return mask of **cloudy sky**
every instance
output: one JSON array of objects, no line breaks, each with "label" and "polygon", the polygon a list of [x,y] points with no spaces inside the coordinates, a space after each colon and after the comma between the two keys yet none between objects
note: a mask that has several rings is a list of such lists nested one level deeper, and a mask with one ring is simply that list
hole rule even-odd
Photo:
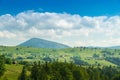
[{"label": "cloudy sky", "polygon": [[73,47],[76,46],[109,46],[120,45],[120,0],[109,0],[58,0],[50,0],[46,1],[42,0],[0,0],[0,45],[14,46],[31,38],[35,37],[44,39],[61,43],[66,44]]}]

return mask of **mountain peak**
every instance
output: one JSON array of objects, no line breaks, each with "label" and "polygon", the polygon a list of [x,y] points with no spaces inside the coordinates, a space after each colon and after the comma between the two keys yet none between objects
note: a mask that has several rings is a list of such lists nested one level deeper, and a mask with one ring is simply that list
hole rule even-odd
[{"label": "mountain peak", "polygon": [[69,46],[59,43],[55,42],[42,39],[38,38],[32,38],[18,45],[19,46],[27,46],[31,47],[44,48],[51,48],[55,49],[64,48],[69,48]]}]

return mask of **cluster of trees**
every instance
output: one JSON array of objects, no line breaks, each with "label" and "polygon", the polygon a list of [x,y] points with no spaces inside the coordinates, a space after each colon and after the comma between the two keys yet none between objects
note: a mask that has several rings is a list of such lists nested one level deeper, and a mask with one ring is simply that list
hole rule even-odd
[{"label": "cluster of trees", "polygon": [[89,65],[89,64],[81,59],[81,57],[77,56],[73,56],[72,58],[75,64],[80,65]]},{"label": "cluster of trees", "polygon": [[[114,67],[114,68],[110,66],[111,67],[96,67],[90,66],[88,67],[84,66],[76,65],[72,63],[59,63],[61,62],[48,63],[46,62],[45,64],[41,64],[39,61],[38,63],[36,62],[35,61],[32,67],[26,66],[28,67],[24,66],[21,74],[19,78],[19,80],[120,80],[120,72],[118,67]],[[31,74],[29,75],[25,74],[27,73],[28,70]]]},{"label": "cluster of trees", "polygon": [[106,57],[105,60],[106,60],[119,66],[120,66],[120,58],[116,57]]}]

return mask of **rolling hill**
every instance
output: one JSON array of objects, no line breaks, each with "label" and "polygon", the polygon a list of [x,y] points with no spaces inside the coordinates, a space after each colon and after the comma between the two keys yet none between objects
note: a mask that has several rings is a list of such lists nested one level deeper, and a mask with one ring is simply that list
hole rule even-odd
[{"label": "rolling hill", "polygon": [[56,61],[65,62],[74,62],[76,64],[80,64],[84,62],[84,64],[85,64],[89,63],[87,64],[98,66],[96,65],[109,66],[109,65],[116,66],[116,65],[120,66],[119,64],[120,60],[120,49],[116,49],[102,48],[94,48],[80,47],[72,48],[58,49],[42,48],[25,47],[17,46],[0,46],[0,52],[1,50],[0,54],[3,55],[4,55],[8,58],[14,59],[13,58],[18,61],[25,61],[29,62],[40,61],[42,62],[47,61],[52,62]]},{"label": "rolling hill", "polygon": [[55,49],[64,48],[69,48],[69,46],[59,43],[46,40],[37,38],[33,38],[29,40],[18,45],[19,46],[25,46],[29,47],[42,48],[51,48]]}]

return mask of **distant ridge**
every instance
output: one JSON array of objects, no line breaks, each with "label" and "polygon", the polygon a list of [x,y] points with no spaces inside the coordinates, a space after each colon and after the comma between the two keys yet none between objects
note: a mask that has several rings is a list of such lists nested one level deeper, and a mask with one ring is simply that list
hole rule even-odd
[{"label": "distant ridge", "polygon": [[64,48],[69,48],[69,46],[59,43],[55,42],[42,39],[38,38],[31,38],[31,39],[24,42],[18,45],[19,46],[25,46],[30,47],[43,48],[51,48],[55,49]]},{"label": "distant ridge", "polygon": [[87,48],[104,48],[115,49],[120,49],[120,48],[119,44],[118,46],[114,46],[102,47],[90,46]]},{"label": "distant ridge", "polygon": [[119,44],[118,46],[113,46],[107,48],[116,49],[120,49],[120,48]]}]

